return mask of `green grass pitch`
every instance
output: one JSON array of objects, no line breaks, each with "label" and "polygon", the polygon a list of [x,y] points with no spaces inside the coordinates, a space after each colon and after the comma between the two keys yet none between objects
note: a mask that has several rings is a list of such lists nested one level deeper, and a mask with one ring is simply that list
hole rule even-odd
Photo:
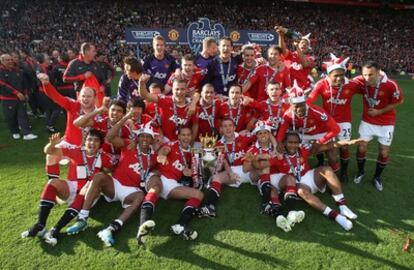
[{"label": "green grass pitch", "polygon": [[[414,269],[414,251],[401,252],[406,239],[397,233],[414,236],[414,196],[413,185],[414,165],[413,121],[414,80],[400,80],[400,85],[405,95],[405,103],[398,107],[398,117],[390,161],[383,175],[384,189],[382,193],[376,191],[370,182],[375,166],[377,143],[370,143],[367,165],[367,175],[362,184],[356,185],[352,181],[343,187],[350,206],[359,216],[351,232],[345,232],[337,225],[301,202],[299,207],[307,213],[304,222],[295,226],[293,231],[286,233],[277,228],[274,219],[259,213],[260,200],[256,187],[245,185],[238,189],[224,188],[218,207],[218,217],[214,219],[194,219],[191,226],[199,232],[199,238],[191,243],[170,234],[169,225],[176,223],[184,201],[159,201],[154,216],[157,226],[147,242],[146,250],[137,247],[135,237],[137,231],[138,215],[128,222],[116,237],[116,245],[107,249],[95,235],[122,211],[119,203],[109,204],[101,200],[92,211],[89,229],[76,236],[61,235],[57,246],[51,247],[39,239],[21,239],[19,235],[36,221],[39,195],[46,180],[42,148],[47,142],[47,135],[42,120],[33,119],[34,133],[41,135],[37,141],[14,141],[8,131],[3,116],[0,117],[0,269]],[[353,137],[357,137],[357,130],[361,115],[361,97],[357,96],[353,102]],[[48,222],[48,227],[52,226],[67,207],[60,204],[53,209]],[[353,146],[349,175],[351,179],[356,172],[355,151]],[[328,194],[320,195],[331,207],[335,207],[333,200]],[[59,129],[64,128],[60,122]]]}]

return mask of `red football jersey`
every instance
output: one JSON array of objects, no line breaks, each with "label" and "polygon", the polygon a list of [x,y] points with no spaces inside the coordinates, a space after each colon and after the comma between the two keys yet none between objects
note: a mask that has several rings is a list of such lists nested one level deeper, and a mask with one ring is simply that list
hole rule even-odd
[{"label": "red football jersey", "polygon": [[[239,85],[243,86],[246,82],[250,81],[250,79],[255,73],[256,66],[250,69],[248,69],[243,65],[245,64],[241,64],[237,67],[236,72],[237,80]],[[244,95],[257,99],[258,91],[258,84],[256,83],[257,84],[252,84],[248,91],[244,93]]]},{"label": "red football jersey", "polygon": [[176,116],[174,113],[174,107],[173,100],[172,96],[158,95],[158,105],[160,109],[160,115],[162,128],[165,137],[166,137],[171,141],[178,140],[177,132],[180,127],[191,127],[197,123],[197,117],[196,113],[189,117],[188,118],[186,108],[190,105],[183,106],[185,107],[180,107],[176,106]]},{"label": "red football jersey", "polygon": [[[112,124],[111,124],[108,116],[106,115],[98,115],[93,118],[93,123],[92,128],[99,130],[104,136],[106,136],[109,129],[112,128]],[[104,152],[114,155],[118,155],[120,154],[120,150],[116,148],[110,143],[105,140],[106,141],[102,144],[102,148]],[[125,129],[123,127],[123,129],[121,131]]]},{"label": "red football jersey", "polygon": [[129,146],[130,142],[127,138],[125,142],[126,147],[121,148],[121,156],[118,165],[113,174],[113,177],[119,181],[123,186],[139,187],[144,188],[141,184],[142,179],[142,176],[147,176],[150,170],[156,167],[157,163],[157,154],[151,150],[150,154],[146,154],[139,152],[138,147],[132,149],[128,149],[128,144]]},{"label": "red football jersey", "polygon": [[185,150],[181,148],[180,152],[180,141],[174,141],[166,144],[171,150],[167,157],[168,162],[166,165],[158,164],[158,168],[161,174],[167,178],[176,180],[180,181],[183,175],[183,171],[186,167],[191,168],[192,154],[190,149]]},{"label": "red football jersey", "polygon": [[238,106],[234,107],[229,104],[229,102],[223,102],[221,105],[219,112],[219,117],[220,119],[227,118],[232,118],[236,126],[236,132],[239,132],[247,128],[247,125],[251,119],[254,115],[254,112],[251,106],[245,106],[241,104]]},{"label": "red football jersey", "polygon": [[[216,99],[215,99],[211,105],[207,106],[202,106],[199,101],[197,105],[197,110],[199,129],[199,135],[206,136],[206,135],[211,136],[213,136],[213,131],[212,124],[216,130],[218,130],[220,125],[220,119],[219,111],[222,105],[221,104],[220,100]],[[197,138],[199,137],[198,135]]]},{"label": "red football jersey", "polygon": [[[201,83],[204,79],[207,72],[203,69],[196,68],[193,75],[192,75],[190,79],[184,79],[187,83],[187,96],[191,96],[196,92],[200,92],[201,90]],[[167,85],[171,87],[172,88],[173,87],[173,83],[176,78],[175,74],[173,72],[167,81]]]},{"label": "red football jersey", "polygon": [[74,145],[81,146],[83,137],[82,130],[73,124],[73,121],[77,119],[80,115],[84,114],[81,109],[81,105],[80,102],[74,100],[67,97],[65,97],[58,93],[54,86],[50,83],[44,86],[44,91],[48,97],[60,106],[66,110],[67,114],[66,128],[65,131],[64,140],[69,143]]},{"label": "red football jersey", "polygon": [[146,103],[145,115],[146,114],[150,116],[150,117],[154,119],[157,115],[157,112],[159,116],[159,109],[157,104],[153,103]]},{"label": "red football jersey", "polygon": [[285,103],[282,101],[276,104],[271,103],[270,99],[269,99],[259,102],[253,101],[252,105],[256,111],[256,116],[258,120],[267,122],[268,124],[272,124],[272,133],[276,134],[278,129],[280,125],[283,121],[283,116],[285,112],[289,109],[289,104]]},{"label": "red football jersey", "polygon": [[[264,148],[260,147],[259,143],[256,140],[256,143],[250,147],[247,151],[247,153],[250,153],[254,155],[265,154],[270,154],[272,151],[272,147],[268,148]],[[273,174],[278,172],[277,168],[273,166],[271,166],[270,169],[270,174]],[[271,144],[270,145],[271,147]]]},{"label": "red football jersey", "polygon": [[[300,169],[301,176],[305,175],[310,169],[310,166],[308,161],[308,157],[310,153],[310,149],[306,146],[301,146],[299,150],[296,154],[292,155],[284,154],[282,159],[280,160],[276,158],[271,158],[270,163],[271,167],[276,169],[278,173],[289,174],[296,177],[294,172]],[[297,165],[299,160],[300,167]]]},{"label": "red football jersey", "polygon": [[143,126],[152,121],[152,117],[146,114],[142,114],[140,118],[134,122],[132,127],[127,125],[126,125],[121,129],[121,133],[120,137],[123,138],[133,139],[136,138],[134,131],[137,131],[143,127]]},{"label": "red football jersey", "polygon": [[312,64],[308,67],[304,68],[302,65],[297,51],[289,51],[287,56],[285,57],[285,61],[289,67],[290,75],[290,77],[292,81],[296,80],[298,84],[298,86],[304,89],[310,87],[311,83],[311,82],[308,77],[311,71],[316,65],[316,61],[314,57],[310,55],[305,55],[306,59]]},{"label": "red football jersey", "polygon": [[236,133],[235,135],[235,139],[234,143],[227,143],[225,140],[224,136],[218,141],[217,142],[217,147],[224,147],[224,153],[228,162],[231,166],[239,166],[243,164],[243,157],[245,156],[246,152],[246,151],[252,142],[254,137],[248,137],[240,135]]},{"label": "red football jersey", "polygon": [[[295,116],[291,107],[285,113],[283,117],[284,121],[280,127],[277,136],[277,141],[281,142],[284,138],[285,134],[289,127],[292,127],[292,129],[300,132],[307,135],[313,135],[327,132],[326,134],[321,140],[320,138],[320,143],[324,143],[337,136],[340,131],[340,129],[336,121],[321,108],[317,106],[313,105],[307,105],[307,113],[307,117],[300,118]],[[304,124],[306,119],[306,125]]]},{"label": "red football jersey", "polygon": [[359,93],[358,89],[358,85],[356,83],[345,78],[345,84],[341,87],[332,87],[327,79],[323,79],[317,82],[314,88],[310,94],[307,100],[308,103],[312,103],[316,100],[319,95],[322,97],[323,105],[324,110],[330,114],[338,123],[348,122],[352,122],[352,112],[351,108],[353,95]]},{"label": "red football jersey", "polygon": [[[394,109],[380,115],[374,117],[368,116],[368,109],[370,108],[369,99],[373,109],[382,109],[390,104],[397,104],[402,102],[404,98],[403,93],[400,89],[395,81],[388,79],[384,72],[379,85],[378,91],[376,91],[376,87],[367,87],[364,79],[361,75],[353,79],[358,85],[360,90],[364,97],[363,100],[363,111],[362,120],[368,123],[376,125],[395,125],[396,117],[396,110]],[[375,92],[377,92],[377,96],[375,96]]]},{"label": "red football jersey", "polygon": [[266,90],[267,84],[271,82],[277,82],[281,84],[281,89],[284,91],[285,88],[291,86],[291,80],[289,70],[287,67],[280,71],[275,69],[270,66],[266,64],[267,65],[261,65],[256,68],[254,75],[250,77],[250,81],[252,85],[257,84],[257,101],[267,100],[268,96]]},{"label": "red football jersey", "polygon": [[[92,180],[94,175],[99,172],[104,168],[111,170],[114,168],[114,163],[112,158],[109,154],[100,151],[98,155],[90,156],[86,155],[86,151],[85,151],[80,147],[76,147],[74,148],[63,148],[61,149],[64,156],[69,157],[70,161],[68,169],[68,174],[67,178],[71,181],[83,181]],[[86,163],[84,159],[84,158],[86,158]]]}]

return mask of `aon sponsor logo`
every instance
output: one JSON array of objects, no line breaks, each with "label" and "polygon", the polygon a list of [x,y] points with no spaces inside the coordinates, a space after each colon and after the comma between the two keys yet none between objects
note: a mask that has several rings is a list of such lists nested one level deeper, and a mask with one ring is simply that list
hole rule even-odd
[{"label": "aon sponsor logo", "polygon": [[[289,173],[293,174],[302,172],[304,170],[304,166],[305,165],[301,164],[300,168],[294,167],[296,168],[290,168]],[[298,172],[294,172],[294,170],[296,171]],[[299,170],[301,171],[298,171]]]},{"label": "aon sponsor logo", "polygon": [[153,75],[154,78],[161,79],[165,79],[167,77],[167,73],[157,72]]},{"label": "aon sponsor logo", "polygon": [[177,124],[178,125],[185,125],[187,121],[185,120],[187,119],[183,119],[179,117],[176,118],[178,119],[176,119],[178,123],[176,123],[174,115],[173,115],[168,119],[171,121]]},{"label": "aon sponsor logo", "polygon": [[232,75],[229,75],[228,77],[228,81],[232,82],[233,81],[235,80],[236,76],[236,74]]},{"label": "aon sponsor logo", "polygon": [[136,174],[140,174],[141,170],[142,170],[141,165],[137,162],[138,163],[130,164],[128,167],[133,170]]},{"label": "aon sponsor logo", "polygon": [[183,171],[185,168],[186,167],[177,160],[175,160],[172,165],[173,165],[173,167],[180,171]]},{"label": "aon sponsor logo", "polygon": [[236,152],[235,155],[235,160],[242,159],[245,155],[245,151],[239,151],[241,152]]},{"label": "aon sponsor logo", "polygon": [[302,70],[303,68],[304,67],[300,64],[295,62],[296,63],[292,63],[291,67],[295,70]]},{"label": "aon sponsor logo", "polygon": [[329,103],[340,105],[345,105],[347,101],[347,99],[339,99],[339,98],[337,99],[332,97],[328,100],[328,104]]}]

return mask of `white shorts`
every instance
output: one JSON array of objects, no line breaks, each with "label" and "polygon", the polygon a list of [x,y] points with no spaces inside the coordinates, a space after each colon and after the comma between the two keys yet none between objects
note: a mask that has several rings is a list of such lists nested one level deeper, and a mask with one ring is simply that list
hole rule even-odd
[{"label": "white shorts", "polygon": [[170,192],[174,189],[178,187],[182,187],[183,185],[176,180],[167,178],[165,176],[161,175],[161,179],[162,185],[163,186],[162,191],[160,195],[160,197],[164,199],[168,199],[168,196]]},{"label": "white shorts", "polygon": [[272,174],[270,175],[270,179],[271,185],[279,190],[280,190],[279,185],[280,182],[282,178],[283,177],[287,174],[281,173],[275,173],[277,174]]},{"label": "white shorts", "polygon": [[308,144],[312,141],[316,141],[322,138],[326,135],[326,132],[322,133],[320,133],[312,135],[306,135],[305,133],[302,139],[302,144]]},{"label": "white shorts", "polygon": [[339,127],[340,127],[340,131],[338,135],[337,136],[338,140],[344,140],[348,141],[351,140],[352,130],[352,124],[349,122],[345,122],[341,123],[338,123]]},{"label": "white shorts", "polygon": [[316,185],[314,176],[315,170],[316,169],[311,169],[313,170],[309,170],[305,175],[304,174],[301,178],[300,184],[305,185],[311,189],[312,194],[314,194],[319,191],[319,192],[324,193],[326,189],[326,184],[324,187],[320,188]]},{"label": "white shorts", "polygon": [[62,200],[64,199],[57,196],[56,197],[65,203],[68,203],[66,204],[71,205],[75,198],[77,194],[78,182],[79,181],[74,181],[66,180],[67,186],[68,184],[69,192],[69,196],[66,200]]},{"label": "white shorts", "polygon": [[366,140],[366,141],[370,141],[374,138],[372,137],[377,137],[379,143],[386,146],[390,146],[392,142],[393,139],[394,127],[393,125],[377,125],[366,123],[368,122],[361,121],[361,123],[359,127],[359,132],[360,138]]},{"label": "white shorts", "polygon": [[235,187],[237,188],[243,183],[249,183],[253,185],[255,185],[255,183],[253,183],[250,177],[250,173],[248,172],[244,172],[243,170],[243,166],[242,165],[238,166],[231,166],[231,170],[236,174],[239,176],[239,181],[236,182],[236,183],[228,185],[231,187]]},{"label": "white shorts", "polygon": [[127,208],[129,205],[124,203],[125,198],[132,194],[136,192],[142,192],[142,190],[137,187],[125,186],[120,183],[117,179],[113,178],[112,179],[114,186],[114,197],[110,198],[105,195],[104,196],[107,202],[109,202],[120,201],[123,208]]},{"label": "white shorts", "polygon": [[149,181],[152,176],[156,174],[152,173],[154,172],[150,172],[147,176],[145,180],[145,185],[144,189],[145,187],[145,192],[148,192],[150,188],[149,188],[148,184],[149,186]]}]

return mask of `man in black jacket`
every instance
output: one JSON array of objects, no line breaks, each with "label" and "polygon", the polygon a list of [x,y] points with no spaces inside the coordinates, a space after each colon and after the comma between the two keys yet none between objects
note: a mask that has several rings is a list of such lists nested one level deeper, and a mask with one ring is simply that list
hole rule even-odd
[{"label": "man in black jacket", "polygon": [[4,54],[0,56],[1,67],[0,65],[0,100],[2,100],[3,107],[3,111],[6,121],[14,139],[20,139],[20,129],[22,132],[24,140],[32,140],[38,138],[38,136],[30,133],[30,130],[28,118],[26,110],[26,102],[28,98],[27,93],[27,87],[24,82],[22,70],[16,67],[10,54]]}]

